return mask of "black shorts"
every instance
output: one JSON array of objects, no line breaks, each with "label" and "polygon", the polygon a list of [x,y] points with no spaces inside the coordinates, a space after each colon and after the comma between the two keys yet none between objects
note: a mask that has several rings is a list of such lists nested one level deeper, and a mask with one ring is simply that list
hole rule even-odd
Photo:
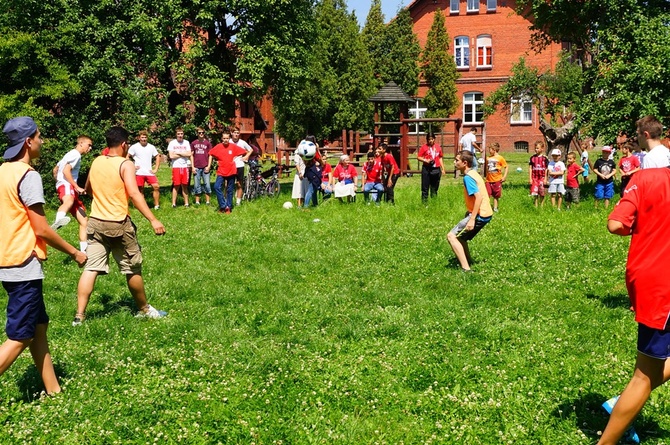
[{"label": "black shorts", "polygon": [[239,184],[243,184],[244,180],[244,174],[245,168],[244,166],[242,167],[238,167],[237,169],[236,180]]},{"label": "black shorts", "polygon": [[454,234],[460,239],[466,241],[472,240],[485,225],[489,223],[492,217],[484,218],[477,216],[475,220],[475,227],[471,230],[465,230],[465,228],[470,219],[470,213],[468,212],[465,216],[450,232]]}]

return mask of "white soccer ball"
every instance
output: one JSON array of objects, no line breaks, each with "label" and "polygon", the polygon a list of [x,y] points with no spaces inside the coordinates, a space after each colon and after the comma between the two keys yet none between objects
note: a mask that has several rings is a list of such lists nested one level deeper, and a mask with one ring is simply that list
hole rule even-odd
[{"label": "white soccer ball", "polygon": [[283,206],[284,209],[292,209],[293,207],[293,203],[289,201],[288,201],[284,203]]},{"label": "white soccer ball", "polygon": [[520,173],[524,170],[520,167],[519,167],[515,170]]},{"label": "white soccer ball", "polygon": [[305,160],[309,160],[313,159],[317,152],[317,148],[314,143],[310,141],[302,140],[299,144],[296,150],[299,156]]}]

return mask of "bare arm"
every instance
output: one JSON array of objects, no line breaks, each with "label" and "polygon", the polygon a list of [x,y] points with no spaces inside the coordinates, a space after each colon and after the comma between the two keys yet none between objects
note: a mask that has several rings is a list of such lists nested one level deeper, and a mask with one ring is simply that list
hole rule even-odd
[{"label": "bare arm", "polygon": [[622,236],[628,236],[632,234],[632,230],[624,226],[622,222],[615,220],[608,220],[607,228],[610,233]]},{"label": "bare arm", "polygon": [[154,158],[156,158],[155,167],[153,171],[151,171],[155,174],[158,172],[160,164],[161,164],[161,155],[159,154]]},{"label": "bare arm", "polygon": [[64,167],[63,171],[63,175],[66,181],[71,184],[76,191],[80,194],[81,194],[85,193],[85,189],[81,188],[74,179],[71,173],[72,167],[68,164]]},{"label": "bare arm", "polygon": [[57,234],[49,225],[45,216],[43,204],[39,203],[28,207],[28,217],[35,234],[46,242],[50,246],[60,251],[69,255],[81,268],[87,260],[86,254],[73,247]]},{"label": "bare arm", "polygon": [[125,188],[136,209],[150,222],[156,235],[161,235],[165,233],[165,229],[163,225],[153,214],[146,203],[143,193],[139,191],[136,180],[134,166],[129,162],[123,162],[120,169],[121,177],[124,183]]},{"label": "bare arm", "polygon": [[476,217],[478,216],[482,201],[483,201],[483,194],[479,191],[474,194],[475,200],[471,214],[467,224],[466,225],[466,230],[470,230],[474,229]]}]

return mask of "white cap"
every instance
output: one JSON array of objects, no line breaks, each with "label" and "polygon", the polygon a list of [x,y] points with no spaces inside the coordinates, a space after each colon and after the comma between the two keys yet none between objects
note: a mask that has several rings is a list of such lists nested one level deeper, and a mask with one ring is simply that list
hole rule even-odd
[{"label": "white cap", "polygon": [[561,155],[561,150],[556,148],[552,150],[551,153],[552,156],[556,155],[559,156]]}]

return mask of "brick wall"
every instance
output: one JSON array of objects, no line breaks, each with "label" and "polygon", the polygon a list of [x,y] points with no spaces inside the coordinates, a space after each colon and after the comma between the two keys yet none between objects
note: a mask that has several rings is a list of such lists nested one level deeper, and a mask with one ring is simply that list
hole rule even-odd
[{"label": "brick wall", "polygon": [[[450,13],[450,0],[416,0],[409,7],[414,23],[414,29],[422,48],[425,44],[432,22],[435,9],[440,8],[445,16],[446,28],[450,38],[450,53],[454,55],[454,37],[465,36],[469,38],[470,58],[469,69],[459,69],[461,77],[457,82],[458,98],[462,101],[464,92],[480,92],[487,96],[507,80],[511,73],[511,67],[524,55],[528,64],[544,70],[554,67],[559,58],[560,44],[552,45],[538,55],[530,47],[530,21],[515,13],[515,2],[508,0],[498,0],[496,11],[487,11],[487,0],[481,0],[478,13],[467,13],[467,0],[461,0],[459,13]],[[539,128],[537,109],[533,107],[531,122],[526,124],[511,124],[509,116],[499,112],[488,118],[484,124],[474,124],[484,130],[478,132],[480,138],[484,138],[484,143],[499,142],[503,151],[514,151],[514,142],[525,141],[531,148],[534,141],[542,138]],[[477,68],[477,36],[486,35],[491,36],[492,62],[489,68]],[[425,96],[428,86],[422,82],[419,89],[419,97]],[[456,113],[452,117],[463,117],[463,106],[460,102]],[[462,131],[467,131],[472,125],[464,122]]]}]

